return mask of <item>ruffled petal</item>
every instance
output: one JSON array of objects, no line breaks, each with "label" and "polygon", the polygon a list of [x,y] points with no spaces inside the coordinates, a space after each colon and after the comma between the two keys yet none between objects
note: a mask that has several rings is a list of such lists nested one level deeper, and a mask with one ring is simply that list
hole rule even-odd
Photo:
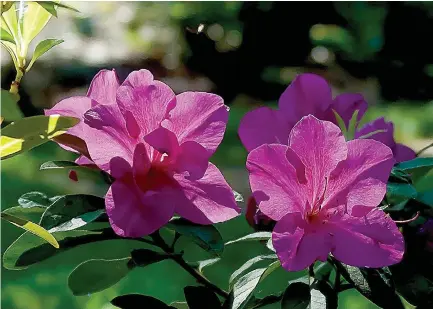
[{"label": "ruffled petal", "polygon": [[281,263],[282,267],[289,271],[301,271],[309,266],[317,260],[326,261],[328,255],[331,249],[331,238],[329,234],[322,230],[311,231],[309,226],[304,220],[299,212],[295,213],[290,213],[284,216],[281,220],[277,222],[272,234],[272,242]]},{"label": "ruffled petal", "polygon": [[289,122],[294,124],[301,119],[301,118],[310,114],[322,119],[325,112],[332,103],[332,92],[326,80],[319,76],[314,74],[302,74],[297,76],[285,91],[284,91],[279,100],[279,108],[284,114]]},{"label": "ruffled petal", "polygon": [[289,139],[289,146],[294,151],[305,166],[305,172],[309,191],[308,196],[310,197],[309,202],[312,206],[316,205],[323,195],[326,187],[327,179],[338,163],[346,158],[347,154],[347,147],[345,139],[340,129],[335,125],[330,122],[318,120],[315,116],[310,115],[303,118],[295,125],[290,134]]},{"label": "ruffled petal", "polygon": [[[116,104],[116,92],[120,84],[116,73],[114,69],[112,70],[102,70],[97,73],[93,79],[91,83],[88,91],[87,96],[95,101],[99,104]],[[92,106],[96,106],[95,102]]]},{"label": "ruffled petal", "polygon": [[179,196],[177,200],[172,202],[176,205],[176,213],[188,220],[200,224],[211,224],[229,220],[239,215],[240,210],[235,201],[233,192],[221,173],[213,164],[209,163],[209,165],[204,176],[198,180],[192,180],[185,178],[181,175],[175,175],[175,178],[179,184],[183,197]]},{"label": "ruffled petal", "polygon": [[347,159],[339,164],[330,176],[323,204],[323,208],[328,208],[337,207],[341,205],[347,205],[347,212],[351,212],[353,207],[357,206],[374,207],[380,203],[386,192],[386,183],[390,174],[394,161],[391,149],[383,144],[374,140],[362,139],[349,141],[347,144],[348,150]]},{"label": "ruffled petal", "polygon": [[247,162],[247,168],[249,172],[250,185],[255,199],[258,203],[259,209],[273,220],[280,220],[286,213],[299,211],[303,212],[306,202],[305,187],[299,183],[295,167],[290,164],[286,157],[288,146],[273,144],[271,145],[263,145],[255,149],[248,155]]},{"label": "ruffled petal", "polygon": [[[334,216],[332,220],[329,224],[329,231],[332,235],[333,246],[332,253],[336,258],[346,264],[358,267],[371,267],[376,268],[388,266],[400,262],[403,257],[404,251],[404,240],[395,223],[392,219],[381,210],[374,208],[362,216],[353,216],[346,214]],[[340,213],[344,213],[343,208]]]},{"label": "ruffled petal", "polygon": [[238,132],[240,138],[245,148],[250,151],[264,144],[283,144],[287,146],[290,130],[294,124],[289,122],[281,111],[276,110],[266,107],[262,107],[247,113],[241,120]]},{"label": "ruffled petal", "polygon": [[162,125],[176,134],[180,143],[191,141],[197,142],[205,148],[210,154],[214,153],[223,138],[228,118],[228,107],[224,105],[223,99],[219,96],[214,94],[201,92],[185,92],[176,96],[176,108],[171,110],[169,120],[164,121]]}]

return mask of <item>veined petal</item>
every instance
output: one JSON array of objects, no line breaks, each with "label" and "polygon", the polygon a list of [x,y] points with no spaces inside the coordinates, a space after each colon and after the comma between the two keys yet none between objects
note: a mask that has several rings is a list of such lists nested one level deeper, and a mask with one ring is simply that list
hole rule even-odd
[{"label": "veined petal", "polygon": [[288,146],[274,144],[270,145],[266,144],[259,147],[250,152],[247,159],[247,168],[249,172],[250,183],[253,195],[258,204],[260,210],[266,215],[275,220],[280,220],[286,213],[299,211],[303,212],[306,204],[305,187],[299,183],[295,167],[290,164],[286,157]]},{"label": "veined petal", "polygon": [[240,123],[238,134],[245,148],[250,151],[264,144],[283,144],[287,146],[290,130],[294,124],[289,122],[281,111],[276,110],[266,107],[262,107],[257,109],[256,109],[249,112],[243,117]]},{"label": "veined petal", "polygon": [[[120,84],[116,73],[114,69],[112,70],[102,70],[97,73],[93,79],[91,83],[88,91],[87,96],[99,104],[116,104],[116,92]],[[95,102],[92,107],[96,106]]]}]

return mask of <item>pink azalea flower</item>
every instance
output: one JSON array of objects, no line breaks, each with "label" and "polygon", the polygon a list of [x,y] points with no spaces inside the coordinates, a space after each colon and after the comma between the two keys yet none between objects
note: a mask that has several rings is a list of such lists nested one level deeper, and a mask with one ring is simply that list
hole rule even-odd
[{"label": "pink azalea flower", "polygon": [[[339,95],[333,99],[331,89],[326,80],[316,74],[301,74],[291,83],[281,96],[278,103],[279,109],[275,110],[268,107],[262,107],[249,112],[245,115],[240,124],[239,131],[240,138],[245,148],[250,151],[259,146],[265,144],[277,143],[287,145],[288,135],[293,126],[304,116],[311,114],[319,119],[329,121],[338,124],[333,110],[339,114],[347,127],[354,112],[358,110],[358,123],[367,110],[367,104],[362,95],[349,93]],[[370,133],[369,138],[383,142],[393,150],[395,161],[400,162],[415,158],[415,152],[409,148],[400,144],[396,144],[393,137],[393,125],[378,119],[366,125],[358,131],[356,138]],[[386,132],[372,133],[378,130],[386,130]]]},{"label": "pink azalea flower", "polygon": [[238,215],[240,211],[236,204],[232,190],[218,169],[208,160],[222,140],[228,118],[228,111],[221,97],[210,93],[194,92],[187,92],[177,95],[164,83],[154,80],[152,75],[148,70],[133,71],[121,85],[114,71],[103,70],[96,75],[91,84],[87,96],[67,98],[45,113],[73,116],[83,120],[67,132],[84,140],[91,158],[79,158],[79,164],[95,164],[101,169],[111,174],[115,179],[105,197],[106,210],[112,227],[118,235],[128,237],[139,237],[152,233],[168,222],[175,213],[193,222],[200,224],[210,224],[228,220]]},{"label": "pink azalea flower", "polygon": [[386,183],[394,162],[393,156],[390,148],[379,142],[368,139],[358,139],[346,142],[340,129],[330,122],[320,120],[310,115],[301,119],[294,127],[290,133],[287,144],[267,144],[260,146],[249,153],[247,161],[252,191],[260,210],[266,215],[277,222],[272,235],[273,245],[284,268],[290,271],[298,271],[307,267],[317,260],[326,261],[329,252],[339,260],[347,264],[360,267],[381,267],[397,263],[402,259],[404,248],[403,238],[394,221],[376,206],[381,202],[386,192]]}]

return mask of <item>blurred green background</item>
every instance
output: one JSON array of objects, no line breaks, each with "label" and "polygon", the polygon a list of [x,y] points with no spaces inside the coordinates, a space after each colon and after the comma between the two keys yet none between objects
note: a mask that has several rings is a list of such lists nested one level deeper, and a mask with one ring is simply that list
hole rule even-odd
[{"label": "blurred green background", "polygon": [[[312,72],[322,75],[331,83],[334,93],[359,92],[365,96],[370,106],[364,121],[382,116],[395,122],[395,138],[418,151],[433,140],[433,54],[430,46],[433,35],[433,6],[428,2],[371,3],[363,2],[340,3],[220,2],[90,2],[65,2],[78,9],[81,13],[59,10],[59,18],[53,18],[37,39],[60,38],[66,41],[42,57],[22,81],[20,108],[26,116],[39,114],[63,98],[85,93],[94,73],[103,68],[115,68],[122,79],[134,69],[146,68],[153,72],[156,78],[165,81],[178,93],[187,90],[208,91],[220,94],[232,110],[225,138],[212,161],[219,166],[233,188],[247,197],[249,193],[247,175],[244,165],[246,154],[237,136],[239,122],[245,112],[261,105],[275,105],[279,96],[297,73]],[[104,309],[115,308],[108,304],[112,298],[123,293],[140,293],[154,296],[168,303],[183,298],[183,286],[196,283],[189,275],[169,260],[133,271],[131,275],[106,291],[82,297],[74,297],[67,288],[67,276],[76,265],[89,258],[127,257],[134,243],[112,241],[78,248],[22,271],[1,270],[2,309],[44,309],[67,308]],[[51,160],[74,160],[74,155],[63,150],[53,143],[48,143],[27,153],[1,162],[1,209],[16,206],[19,196],[30,191],[40,191],[50,195],[92,192],[92,183],[74,183],[39,171],[40,163]],[[241,244],[227,248],[223,260],[205,270],[205,275],[222,287],[227,288],[229,275],[247,260],[257,254],[267,252],[261,244]],[[300,275],[288,273],[280,269],[267,278],[257,291],[258,296],[283,291],[288,280]],[[239,218],[218,226],[225,239],[234,239],[252,231],[243,218]],[[339,308],[378,308],[350,289],[340,295]],[[7,89],[15,75],[8,54],[2,48],[1,56],[2,88]],[[1,229],[2,253],[22,231],[2,221]],[[180,241],[178,249],[185,250],[187,259],[193,261],[210,257],[192,244]]]}]

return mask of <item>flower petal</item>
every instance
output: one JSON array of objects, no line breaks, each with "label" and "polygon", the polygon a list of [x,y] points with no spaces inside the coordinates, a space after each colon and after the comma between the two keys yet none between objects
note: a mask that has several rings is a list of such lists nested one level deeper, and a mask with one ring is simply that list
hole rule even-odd
[{"label": "flower petal", "polygon": [[416,153],[410,148],[402,144],[396,144],[393,150],[394,157],[397,163],[411,160],[416,158]]},{"label": "flower petal", "polygon": [[347,205],[347,209],[350,213],[353,207],[358,206],[375,207],[381,202],[386,192],[386,183],[390,174],[394,161],[392,153],[390,148],[379,142],[373,140],[363,139],[349,141],[347,144],[348,150],[347,159],[339,164],[330,176],[323,204],[323,208],[328,208],[337,207],[341,205]]},{"label": "flower petal", "polygon": [[122,86],[128,86],[134,88],[145,87],[150,85],[154,82],[154,78],[151,72],[145,69],[141,69],[141,70],[131,72],[122,84]]},{"label": "flower petal", "polygon": [[143,74],[135,72],[134,77],[129,79],[118,88],[116,101],[128,127],[128,131],[131,136],[138,137],[141,131],[142,137],[160,126],[162,120],[167,118],[170,110],[174,108],[176,100],[174,92],[164,83],[157,81],[150,82],[150,78],[147,73]]},{"label": "flower petal", "polygon": [[[360,129],[355,133],[355,138],[363,137],[361,136],[369,135],[368,139],[373,139],[382,143],[393,149],[395,145],[395,142],[393,137],[394,131],[394,127],[392,122],[386,122],[384,118],[382,117],[366,124]],[[381,132],[373,133],[377,131]]]},{"label": "flower petal", "polygon": [[[116,104],[116,92],[120,84],[116,73],[114,69],[112,70],[102,70],[97,73],[93,79],[91,83],[88,91],[87,96],[95,101],[100,104]],[[92,106],[96,106],[95,102]]]},{"label": "flower petal", "polygon": [[99,168],[108,172],[110,168],[109,163],[112,157],[122,157],[132,164],[133,152],[138,141],[134,139],[127,132],[124,121],[116,105],[112,104],[113,105],[99,105],[87,111],[84,117],[85,126],[84,139],[87,145],[91,158]]},{"label": "flower petal", "polygon": [[261,107],[247,113],[241,120],[238,132],[240,138],[247,151],[250,151],[264,144],[273,144],[275,143],[287,145],[290,130],[294,124],[289,122],[281,111],[276,110],[266,107]]},{"label": "flower petal", "polygon": [[279,220],[285,215],[290,212],[303,211],[306,203],[305,192],[305,188],[299,183],[295,167],[290,164],[286,157],[288,147],[283,145],[278,145],[274,144],[270,145],[266,144],[259,147],[250,152],[247,159],[247,168],[249,172],[250,185],[255,199],[258,203],[259,209],[273,220]]},{"label": "flower petal", "polygon": [[347,147],[345,139],[340,129],[335,125],[330,122],[318,120],[315,116],[310,115],[303,118],[295,125],[290,134],[289,139],[289,146],[294,151],[305,166],[305,172],[309,191],[308,195],[310,198],[309,203],[314,206],[322,197],[326,187],[326,180],[339,162],[345,159],[347,155]]},{"label": "flower petal", "polygon": [[279,100],[279,108],[285,115],[288,121],[295,124],[298,121],[304,116],[311,114],[321,119],[324,113],[328,108],[332,101],[332,96],[331,89],[326,80],[319,76],[314,74],[299,74],[293,81],[285,91],[284,91]]},{"label": "flower petal", "polygon": [[151,162],[149,158],[147,150],[145,145],[141,143],[139,143],[135,148],[133,156],[133,168],[134,178],[136,182],[136,183],[140,184],[141,183],[146,183],[146,177],[151,167]]},{"label": "flower petal", "polygon": [[330,235],[323,231],[308,232],[309,226],[303,219],[301,213],[297,212],[295,213],[289,213],[277,222],[272,234],[272,242],[281,263],[282,267],[289,271],[301,271],[309,266],[317,260],[326,261],[326,260],[331,248],[331,239]]},{"label": "flower petal", "polygon": [[210,163],[204,176],[198,180],[190,180],[185,178],[181,175],[175,175],[175,178],[178,182],[181,188],[180,189],[183,194],[183,198],[179,198],[174,201],[176,205],[176,213],[188,220],[198,224],[211,224],[226,221],[239,215],[241,209],[237,206],[232,190],[217,167]]},{"label": "flower petal", "polygon": [[228,118],[228,109],[224,104],[223,99],[219,96],[214,94],[201,92],[185,92],[176,96],[176,107],[170,111],[170,119],[165,121],[162,125],[176,134],[180,143],[188,141],[194,141],[200,144],[209,151],[210,155],[214,153],[223,138]]},{"label": "flower petal", "polygon": [[115,181],[111,186],[105,198],[106,209],[110,223],[115,233],[120,236],[127,237],[141,237],[153,233],[167,223],[174,214],[174,201],[176,201],[176,196],[171,188],[163,188],[157,191],[153,191],[144,193],[132,182]]},{"label": "flower petal", "polygon": [[181,173],[186,171],[190,173],[189,174],[188,179],[195,180],[199,179],[203,177],[207,169],[210,156],[208,151],[200,144],[196,142],[192,141],[188,141],[183,143],[180,147],[180,152],[176,160],[176,172]]},{"label": "flower petal", "polygon": [[353,216],[345,214],[338,218],[334,216],[331,223],[329,223],[330,228],[329,232],[333,234],[333,245],[332,254],[339,260],[349,265],[360,267],[371,267],[376,268],[388,266],[400,262],[403,257],[404,251],[404,240],[395,223],[392,219],[381,210],[374,208],[363,216]]},{"label": "flower petal", "polygon": [[151,155],[151,159],[154,160],[156,159],[155,155],[167,154],[169,159],[175,161],[180,151],[179,144],[176,135],[168,129],[161,127],[159,127],[145,136],[144,135],[144,140],[158,152]]},{"label": "flower petal", "polygon": [[94,165],[94,162],[85,156],[84,155],[80,155],[75,161],[76,164],[81,165]]},{"label": "flower petal", "polygon": [[327,120],[337,124],[337,121],[333,110],[339,114],[344,121],[347,128],[352,117],[356,110],[358,110],[357,122],[359,122],[365,113],[368,107],[367,103],[364,98],[361,94],[353,93],[346,93],[337,96],[333,101],[333,102],[326,113],[324,120]]}]

